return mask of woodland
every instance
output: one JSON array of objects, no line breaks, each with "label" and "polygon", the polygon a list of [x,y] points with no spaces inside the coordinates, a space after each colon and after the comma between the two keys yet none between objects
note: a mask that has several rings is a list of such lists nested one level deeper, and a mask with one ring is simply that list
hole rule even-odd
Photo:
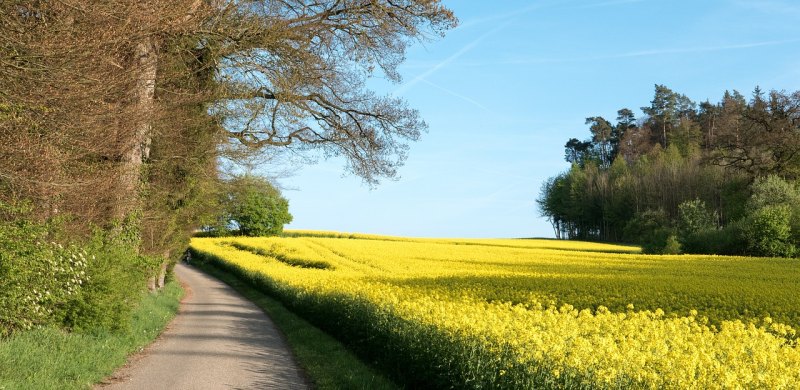
[{"label": "woodland", "polygon": [[541,214],[550,221],[557,238],[636,243],[649,253],[699,253],[794,257],[800,244],[800,192],[796,183],[800,172],[800,92],[766,91],[756,88],[748,98],[736,91],[724,93],[719,102],[695,102],[663,85],[656,85],[652,101],[641,109],[643,115],[637,118],[633,110],[626,108],[618,110],[615,124],[600,116],[585,119],[592,137],[582,141],[572,137],[565,145],[565,159],[572,167],[544,183],[537,201]]}]

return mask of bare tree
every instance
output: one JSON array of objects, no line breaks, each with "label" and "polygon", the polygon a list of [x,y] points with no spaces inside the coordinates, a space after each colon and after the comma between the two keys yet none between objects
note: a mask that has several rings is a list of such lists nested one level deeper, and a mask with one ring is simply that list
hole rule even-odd
[{"label": "bare tree", "polygon": [[393,177],[405,157],[406,141],[416,140],[427,126],[415,110],[408,108],[402,100],[375,94],[364,87],[365,81],[379,69],[389,80],[400,81],[397,66],[403,59],[406,46],[412,40],[425,39],[453,27],[456,21],[451,12],[435,1],[404,0],[400,1],[374,0],[346,1],[334,0],[311,2],[294,0],[272,2],[258,1],[226,4],[214,20],[205,42],[217,48],[220,59],[218,72],[221,82],[221,101],[215,106],[230,137],[243,145],[255,149],[272,146],[322,150],[326,155],[343,155],[348,161],[348,170],[374,185],[380,177]]}]

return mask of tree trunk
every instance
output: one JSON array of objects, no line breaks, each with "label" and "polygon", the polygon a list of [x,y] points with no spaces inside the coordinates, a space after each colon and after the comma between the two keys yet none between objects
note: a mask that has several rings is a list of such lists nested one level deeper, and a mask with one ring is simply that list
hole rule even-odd
[{"label": "tree trunk", "polygon": [[134,61],[133,65],[136,76],[134,95],[132,132],[123,132],[120,142],[122,149],[120,173],[116,201],[112,217],[120,222],[141,207],[141,187],[142,164],[149,158],[151,138],[151,132],[154,109],[154,98],[157,69],[157,57],[156,46],[152,38],[147,37],[141,40],[134,48]]},{"label": "tree trunk", "polygon": [[170,260],[170,252],[168,249],[164,254],[161,266],[159,272],[157,283],[157,288],[162,289],[165,285],[167,271]]}]

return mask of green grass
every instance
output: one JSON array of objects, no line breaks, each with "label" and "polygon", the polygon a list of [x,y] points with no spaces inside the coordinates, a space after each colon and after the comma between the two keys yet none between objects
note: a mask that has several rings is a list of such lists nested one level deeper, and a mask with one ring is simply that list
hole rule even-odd
[{"label": "green grass", "polygon": [[299,363],[317,389],[399,389],[397,385],[360,360],[340,342],[287,309],[278,301],[266,295],[237,277],[206,263],[199,265],[204,271],[228,284],[263,310],[284,334]]},{"label": "green grass", "polygon": [[0,389],[6,390],[17,389],[86,389],[113,373],[115,369],[125,364],[127,356],[138,351],[155,339],[177,312],[180,299],[184,292],[177,282],[169,282],[161,294],[144,294],[141,304],[132,314],[133,318],[130,326],[127,330],[115,332],[71,333],[51,328],[43,328],[22,332],[0,341]]}]

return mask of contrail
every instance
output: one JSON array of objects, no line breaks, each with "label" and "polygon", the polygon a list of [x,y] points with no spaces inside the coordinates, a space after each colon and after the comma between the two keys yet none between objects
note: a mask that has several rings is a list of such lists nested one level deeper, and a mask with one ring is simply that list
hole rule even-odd
[{"label": "contrail", "polygon": [[481,35],[463,47],[458,51],[447,58],[441,61],[426,71],[418,75],[413,79],[397,88],[393,93],[395,95],[401,94],[427,77],[448,65],[472,49],[487,37],[506,27],[506,26],[510,24],[511,20],[508,21]]},{"label": "contrail", "polygon": [[720,51],[743,49],[768,46],[773,46],[786,44],[800,42],[800,39],[769,41],[749,43],[729,45],[713,46],[689,48],[660,49],[652,50],[647,50],[635,52],[625,53],[617,55],[596,57],[598,59],[607,59],[635,57],[670,54],[698,53]]},{"label": "contrail", "polygon": [[459,98],[472,104],[484,110],[489,111],[489,109],[485,106],[479,102],[469,97],[446,88],[434,83],[433,83],[426,79],[421,79],[421,81],[427,84],[444,92]]},{"label": "contrail", "polygon": [[[532,11],[553,6],[562,5],[564,2],[553,1],[551,2],[543,2],[531,5],[506,13],[473,20],[459,27],[464,28],[497,20],[505,20],[505,21],[472,41],[464,46],[454,54],[431,67],[426,71],[418,75],[411,80],[403,84],[393,91],[394,96],[402,94],[415,85],[459,58],[471,50],[487,37],[505,28],[519,17]],[[641,2],[646,0],[612,0],[608,1],[587,5],[591,7],[600,7],[621,4]]]},{"label": "contrail", "polygon": [[675,54],[700,53],[720,51],[737,50],[761,47],[783,45],[800,42],[800,39],[780,40],[727,45],[699,47],[656,49],[614,54],[585,57],[567,58],[528,58],[493,61],[463,63],[460,65],[474,67],[505,65],[526,65],[550,63],[582,62],[615,59]]},{"label": "contrail", "polygon": [[574,9],[598,8],[603,7],[621,5],[645,2],[647,0],[612,0],[603,2],[572,7]]},{"label": "contrail", "polygon": [[487,37],[503,29],[513,22],[518,17],[524,14],[549,5],[540,3],[519,9],[510,13],[482,19],[468,24],[469,25],[477,24],[492,20],[502,19],[506,19],[506,21],[476,38],[449,57],[441,61],[429,69],[408,82],[405,83],[396,89],[393,94],[398,95],[403,93],[427,77],[448,65],[471,50]]}]

